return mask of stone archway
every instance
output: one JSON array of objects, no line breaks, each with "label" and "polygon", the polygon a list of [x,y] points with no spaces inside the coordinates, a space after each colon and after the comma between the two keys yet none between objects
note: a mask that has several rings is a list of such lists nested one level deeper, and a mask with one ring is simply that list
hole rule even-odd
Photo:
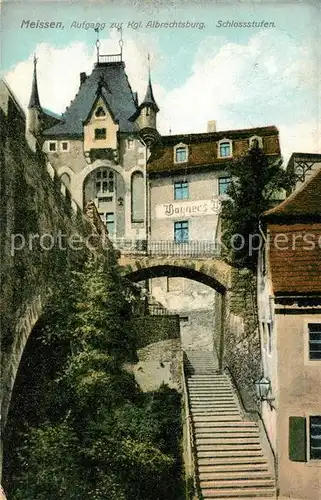
[{"label": "stone archway", "polygon": [[220,318],[219,340],[218,353],[220,371],[223,367],[225,334],[226,310],[227,295],[230,288],[232,268],[226,263],[218,259],[199,259],[191,260],[183,259],[163,258],[143,257],[134,259],[127,256],[121,255],[119,262],[123,269],[123,273],[127,279],[137,282],[157,277],[161,277],[165,276],[186,278],[207,285],[216,291],[220,297],[220,308],[219,312]]}]

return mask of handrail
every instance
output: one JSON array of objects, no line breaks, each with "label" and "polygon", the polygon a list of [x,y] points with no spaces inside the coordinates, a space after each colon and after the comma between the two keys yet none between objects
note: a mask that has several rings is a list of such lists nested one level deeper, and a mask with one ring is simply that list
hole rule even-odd
[{"label": "handrail", "polygon": [[200,491],[200,486],[198,477],[196,464],[197,462],[197,457],[194,439],[194,434],[189,405],[187,384],[186,380],[185,371],[185,363],[187,356],[185,350],[181,348],[183,355],[182,372],[183,392],[185,412],[185,420],[187,423],[187,443],[189,458],[188,468],[188,472],[193,480],[193,499],[195,498],[194,495],[197,494],[198,498],[201,498]]},{"label": "handrail", "polygon": [[231,379],[233,384],[237,391],[239,401],[244,412],[244,413],[252,415],[256,415],[261,422],[265,435],[267,441],[269,445],[270,450],[273,456],[274,464],[274,470],[276,481],[278,475],[277,462],[277,458],[274,450],[269,436],[263,419],[261,413],[257,410],[252,409],[248,409],[245,403],[243,398],[239,387],[233,374],[231,370],[228,366],[223,367],[228,373]]}]

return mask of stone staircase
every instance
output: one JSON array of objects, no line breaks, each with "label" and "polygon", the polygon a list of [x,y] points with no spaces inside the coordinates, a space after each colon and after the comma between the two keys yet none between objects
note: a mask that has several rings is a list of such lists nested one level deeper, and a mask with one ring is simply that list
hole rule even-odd
[{"label": "stone staircase", "polygon": [[208,499],[232,500],[238,498],[243,500],[276,497],[276,486],[275,481],[270,471],[260,443],[259,429],[257,424],[244,418],[236,393],[228,375],[219,372],[217,361],[211,351],[186,351],[185,369],[187,377],[190,411],[193,423],[194,439],[197,457],[197,473],[202,494],[201,498]]}]

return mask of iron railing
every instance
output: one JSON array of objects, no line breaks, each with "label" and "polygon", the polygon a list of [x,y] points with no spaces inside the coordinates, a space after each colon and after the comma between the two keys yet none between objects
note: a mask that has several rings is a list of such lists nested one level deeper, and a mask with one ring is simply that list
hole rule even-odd
[{"label": "iron railing", "polygon": [[[184,450],[186,454],[184,457],[185,461],[186,487],[186,498],[189,500],[193,500],[196,498],[201,498],[201,493],[200,484],[197,467],[197,457],[196,444],[194,434],[194,430],[190,410],[188,392],[186,373],[186,369],[187,357],[186,352],[182,348],[182,384],[183,406],[183,414],[184,418],[183,422],[185,432],[185,436]],[[192,491],[190,490],[190,486],[192,486]],[[189,484],[191,480],[192,484]]]},{"label": "iron railing", "polygon": [[99,53],[99,63],[106,63],[121,62],[122,60],[122,54],[101,55],[100,55]]},{"label": "iron railing", "polygon": [[219,256],[220,250],[218,242],[205,240],[198,240],[179,243],[171,240],[152,240],[136,239],[114,238],[110,238],[115,248],[119,250],[122,254],[160,256],[195,257],[210,257]]}]

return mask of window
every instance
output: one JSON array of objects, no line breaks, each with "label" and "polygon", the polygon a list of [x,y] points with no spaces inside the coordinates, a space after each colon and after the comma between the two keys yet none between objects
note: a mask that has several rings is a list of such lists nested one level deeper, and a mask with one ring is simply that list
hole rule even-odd
[{"label": "window", "polygon": [[114,234],[115,232],[115,220],[114,213],[106,213],[105,216],[105,220],[107,228],[109,234]]},{"label": "window", "polygon": [[249,140],[249,148],[263,148],[263,142],[262,137],[256,136],[252,136]]},{"label": "window", "polygon": [[321,460],[321,415],[317,416],[311,416],[307,418],[300,416],[291,416],[289,419],[289,460],[297,462],[307,462],[307,460]]},{"label": "window", "polygon": [[219,195],[221,195],[226,194],[229,186],[231,182],[231,177],[225,176],[227,177],[220,177],[218,180],[218,191]]},{"label": "window", "polygon": [[187,242],[189,238],[189,234],[188,221],[178,221],[174,223],[174,241],[177,243],[182,243]]},{"label": "window", "polygon": [[106,139],[106,128],[99,128],[95,129],[95,140],[101,140]]},{"label": "window", "polygon": [[95,116],[99,118],[107,116],[106,115],[106,114],[102,106],[99,106],[96,111],[95,114]]},{"label": "window", "polygon": [[309,431],[310,437],[310,453],[309,455],[311,460],[321,460],[321,416],[311,416],[310,419]]},{"label": "window", "polygon": [[108,169],[101,169],[96,172],[95,180],[96,197],[102,198],[100,197],[106,197],[107,192],[108,193],[113,193],[115,188],[115,177],[114,172]]},{"label": "window", "polygon": [[296,462],[307,462],[307,448],[306,417],[297,416],[290,416],[289,419],[289,460]]},{"label": "window", "polygon": [[226,141],[227,142],[220,142],[219,145],[219,155],[221,158],[224,157],[230,157],[231,155],[231,143]]},{"label": "window", "polygon": [[48,151],[49,150],[51,152],[56,152],[57,150],[57,141],[49,141]]},{"label": "window", "polygon": [[109,197],[100,197],[98,201],[98,206],[100,206],[104,203],[112,202],[113,201],[113,197],[111,196],[107,196]]},{"label": "window", "polygon": [[268,336],[267,351],[269,355],[271,354],[272,350],[272,327],[271,323],[267,323]]},{"label": "window", "polygon": [[177,147],[175,150],[175,161],[176,163],[185,162],[187,161],[187,149],[184,145],[184,147]]},{"label": "window", "polygon": [[142,172],[137,171],[132,174],[131,183],[131,218],[132,222],[143,222],[145,215],[145,188],[144,177]]},{"label": "window", "polygon": [[69,142],[67,141],[62,141],[60,145],[61,149],[61,151],[66,152],[70,151],[69,150]]},{"label": "window", "polygon": [[175,200],[179,200],[188,199],[189,195],[188,182],[184,181],[177,181],[179,182],[174,182],[174,198]]},{"label": "window", "polygon": [[308,325],[309,339],[309,359],[312,360],[320,360],[321,362],[321,323],[309,323]]},{"label": "window", "polygon": [[133,150],[134,148],[134,139],[132,138],[128,138],[127,141],[127,149],[129,150]]}]

